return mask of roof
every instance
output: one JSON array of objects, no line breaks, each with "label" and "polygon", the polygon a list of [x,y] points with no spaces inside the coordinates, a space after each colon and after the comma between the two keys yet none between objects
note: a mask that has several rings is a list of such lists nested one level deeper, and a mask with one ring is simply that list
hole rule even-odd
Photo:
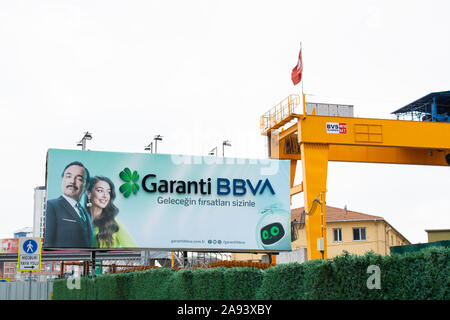
[{"label": "roof", "polygon": [[450,232],[450,229],[427,229],[425,230],[428,234],[430,232]]},{"label": "roof", "polygon": [[431,113],[431,104],[434,98],[436,101],[438,114],[443,114],[450,111],[450,91],[443,91],[439,92],[434,92],[430,93],[399,109],[390,114],[405,113],[413,111],[427,113]]},{"label": "roof", "polygon": [[[326,222],[349,221],[364,221],[371,220],[369,221],[380,220],[384,220],[384,218],[379,216],[371,215],[358,212],[330,206],[326,206]],[[299,207],[301,208],[291,209],[291,221],[304,221],[304,216],[305,215],[301,216],[305,207]]]},{"label": "roof", "polygon": [[[384,221],[407,242],[409,243],[411,242],[407,239],[397,230],[382,217],[373,215],[366,214],[358,212],[340,208],[330,206],[326,206],[326,223],[333,222],[358,221]],[[304,224],[305,220],[304,207],[300,207],[291,210],[291,222],[295,221]]]},{"label": "roof", "polygon": [[31,233],[33,232],[33,228],[31,227],[24,227],[19,229],[15,231],[13,232],[15,233]]}]

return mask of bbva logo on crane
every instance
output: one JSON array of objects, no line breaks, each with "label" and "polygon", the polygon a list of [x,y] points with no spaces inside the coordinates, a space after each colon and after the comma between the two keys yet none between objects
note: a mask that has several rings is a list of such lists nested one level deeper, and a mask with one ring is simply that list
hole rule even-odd
[{"label": "bbva logo on crane", "polygon": [[213,186],[215,186],[217,195],[227,195],[242,196],[248,193],[253,195],[262,194],[266,191],[275,196],[275,191],[268,178],[252,182],[250,179],[242,179],[236,178],[230,179],[221,177],[217,178],[214,185],[211,178],[185,181],[186,180],[175,180],[157,179],[157,175],[152,173],[146,175],[142,178],[141,187],[138,183],[140,175],[137,171],[131,172],[130,168],[126,168],[118,175],[124,182],[118,190],[127,198],[132,194],[136,194],[141,188],[148,193],[165,193],[188,194],[194,194],[211,195]]}]

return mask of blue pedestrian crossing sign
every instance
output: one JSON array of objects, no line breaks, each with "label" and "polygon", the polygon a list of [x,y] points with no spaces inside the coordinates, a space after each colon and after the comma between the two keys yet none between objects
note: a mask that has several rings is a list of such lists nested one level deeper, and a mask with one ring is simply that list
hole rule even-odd
[{"label": "blue pedestrian crossing sign", "polygon": [[19,240],[18,265],[18,271],[37,271],[41,270],[41,237],[20,237]]},{"label": "blue pedestrian crossing sign", "polygon": [[27,254],[29,253],[32,254],[36,252],[38,246],[36,242],[36,241],[30,239],[27,239],[25,242],[24,240],[23,249]]}]

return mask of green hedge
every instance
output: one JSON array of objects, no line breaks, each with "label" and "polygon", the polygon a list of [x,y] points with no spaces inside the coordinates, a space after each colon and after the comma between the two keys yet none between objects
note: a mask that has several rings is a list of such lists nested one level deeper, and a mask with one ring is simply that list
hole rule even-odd
[{"label": "green hedge", "polygon": [[231,300],[245,300],[254,299],[256,291],[260,286],[262,282],[264,274],[264,271],[256,268],[244,267],[236,267],[224,270],[224,280],[225,286],[224,299]]},{"label": "green hedge", "polygon": [[224,298],[225,288],[224,273],[226,269],[223,267],[218,268],[204,269],[201,268],[195,269],[192,274],[193,274],[192,282],[193,292],[196,299],[205,300],[223,300]]},{"label": "green hedge", "polygon": [[166,300],[170,298],[169,289],[170,281],[173,276],[175,271],[171,269],[151,269],[144,271],[139,271],[128,274],[123,274],[128,276],[132,279],[132,283],[130,286],[132,289],[129,294],[130,299],[135,300]]},{"label": "green hedge", "polygon": [[410,252],[414,252],[431,247],[445,247],[450,248],[450,240],[440,240],[442,241],[438,241],[427,243],[413,244],[409,245],[395,246],[390,246],[390,253],[393,254],[401,254]]},{"label": "green hedge", "polygon": [[271,300],[274,299],[288,300],[295,299],[301,299],[299,287],[302,286],[304,277],[304,265],[296,263],[292,263],[288,264],[284,264],[269,268],[264,271],[264,275],[262,283],[256,294],[257,299]]},{"label": "green hedge", "polygon": [[[320,300],[324,299],[351,300],[397,299],[408,300],[429,299],[450,300],[450,248],[426,248],[421,251],[382,256],[370,252],[362,256],[345,253],[330,260],[314,260],[301,264],[295,263],[279,265],[263,270],[247,267],[199,269],[183,269],[176,272],[171,269],[153,269],[128,273],[110,274],[99,276],[93,279],[85,278],[81,279],[81,290],[68,290],[65,280],[55,280],[53,288],[53,299],[74,300],[107,300],[124,299],[141,300],[149,299],[164,300],[188,300],[192,299],[203,300],[249,300],[253,299],[276,300]],[[372,273],[366,272],[371,265],[379,266],[381,289],[368,289],[367,282]]]}]

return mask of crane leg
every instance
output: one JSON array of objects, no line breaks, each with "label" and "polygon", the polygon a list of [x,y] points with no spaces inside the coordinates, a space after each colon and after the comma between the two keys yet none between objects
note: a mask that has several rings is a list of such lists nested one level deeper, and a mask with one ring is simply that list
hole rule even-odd
[{"label": "crane leg", "polygon": [[[327,144],[301,143],[301,154],[303,178],[304,207],[307,214],[305,218],[305,224],[307,247],[307,252],[308,260],[313,259],[327,259],[326,219],[325,205],[328,161],[328,152],[329,148]],[[318,251],[318,241],[321,237],[323,240],[323,245],[324,251]]]},{"label": "crane leg", "polygon": [[[294,187],[294,183],[296,170],[297,164],[297,160],[291,160],[290,163],[290,188],[292,189]],[[292,195],[291,193],[290,200],[291,206],[292,204]]]}]

